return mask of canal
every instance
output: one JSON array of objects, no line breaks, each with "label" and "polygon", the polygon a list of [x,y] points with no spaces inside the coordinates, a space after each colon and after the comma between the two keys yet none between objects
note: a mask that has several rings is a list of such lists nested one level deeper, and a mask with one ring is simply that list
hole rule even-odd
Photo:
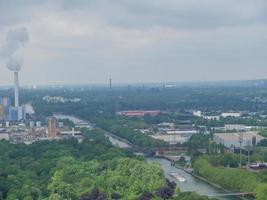
[{"label": "canal", "polygon": [[[159,158],[154,158],[148,157],[146,158],[147,162],[151,163],[155,162],[160,164],[164,172],[166,178],[177,183],[177,185],[181,190],[183,192],[191,192],[195,191],[197,193],[201,195],[210,196],[216,196],[216,194],[225,194],[226,192],[211,185],[185,172],[184,171],[173,166],[171,166],[171,162],[165,159]],[[129,147],[129,144],[124,143],[124,142],[112,137],[111,135],[106,135],[114,146],[117,146],[122,148]],[[182,183],[170,176],[171,173],[177,173],[185,178],[186,178],[186,182]],[[240,198],[236,197],[215,197],[219,200],[240,200]]]},{"label": "canal", "polygon": [[[148,157],[146,158],[147,162],[151,163],[155,162],[160,164],[164,172],[166,178],[177,183],[177,185],[181,190],[183,192],[191,192],[195,191],[197,193],[201,195],[209,196],[213,196],[217,194],[225,194],[226,192],[211,185],[185,172],[184,171],[173,166],[171,166],[171,162],[165,159],[159,158],[154,158]],[[112,137],[111,135],[107,135],[107,136],[112,144],[121,148],[129,147],[129,144],[124,143],[124,142]],[[186,178],[186,182],[182,183],[170,176],[171,173],[177,173],[185,178]],[[240,200],[240,198],[236,197],[215,197],[219,200]]]},{"label": "canal", "polygon": [[[167,178],[172,181],[175,181],[182,192],[185,192],[190,191],[190,192],[194,191],[199,194],[207,196],[213,196],[217,194],[224,194],[225,192],[201,180],[196,178],[190,174],[187,173],[180,169],[178,169],[172,166],[171,165],[170,161],[160,158],[146,158],[147,162],[151,163],[156,162],[160,164],[164,172],[166,178]],[[122,148],[130,148],[131,146],[127,143],[124,141],[119,139],[119,138],[112,136],[114,135],[110,133],[106,131],[105,130],[105,135],[109,138],[110,142],[115,146]],[[182,183],[170,176],[171,173],[177,173],[182,176],[188,180],[186,182]],[[84,121],[76,117],[66,115],[62,115],[61,117],[69,119],[75,123],[79,122]],[[236,197],[216,197],[217,199],[222,200],[240,200],[240,198]]]},{"label": "canal", "polygon": [[[196,178],[190,174],[187,173],[182,170],[175,167],[171,166],[171,162],[165,159],[157,158],[148,158],[146,159],[149,163],[156,162],[160,164],[163,170],[166,177],[167,178],[172,181],[175,181],[182,192],[193,191],[197,192],[199,194],[207,196],[213,196],[217,194],[222,194],[226,193],[222,190],[216,188],[205,182],[201,180]],[[171,173],[177,173],[182,176],[186,179],[186,182],[182,183],[170,176]],[[240,198],[236,197],[216,197],[217,199],[222,200],[240,200]]]}]

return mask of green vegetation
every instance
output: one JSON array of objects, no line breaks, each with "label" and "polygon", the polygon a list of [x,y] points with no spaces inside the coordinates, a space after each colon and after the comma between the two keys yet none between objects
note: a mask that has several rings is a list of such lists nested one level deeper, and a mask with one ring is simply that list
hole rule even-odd
[{"label": "green vegetation", "polygon": [[[46,89],[32,91],[24,90],[21,97],[23,102],[32,101],[37,114],[37,118],[43,120],[54,112],[62,112],[66,114],[76,115],[81,118],[93,122],[99,127],[131,142],[134,147],[157,147],[168,146],[165,142],[153,139],[135,130],[141,128],[153,128],[153,125],[163,122],[172,122],[176,124],[194,124],[198,126],[205,126],[212,134],[212,127],[219,127],[229,123],[244,124],[250,126],[267,126],[267,119],[263,117],[267,112],[267,89],[258,87],[245,87],[173,88],[152,88],[148,89],[134,88],[117,88],[112,90],[88,88],[81,88]],[[43,197],[56,199],[66,193],[69,187],[69,195],[76,199],[83,193],[82,200],[87,199],[92,196],[98,196],[98,199],[119,198],[123,199],[136,198],[139,194],[139,199],[157,199],[159,194],[163,199],[167,199],[171,189],[171,185],[163,186],[164,180],[159,177],[159,185],[146,187],[146,191],[140,190],[137,185],[145,181],[142,177],[140,182],[133,178],[131,172],[126,172],[130,177],[129,182],[135,186],[131,187],[127,185],[123,171],[118,170],[123,163],[134,163],[134,169],[142,168],[147,169],[144,162],[128,152],[113,148],[109,142],[105,139],[101,130],[97,130],[93,132],[87,132],[86,141],[82,144],[72,141],[63,141],[56,143],[41,143],[28,146],[20,145],[13,149],[12,145],[1,153],[0,167],[4,169],[0,174],[1,178],[5,184],[0,184],[4,189],[2,195],[10,195],[10,183],[15,194],[20,195],[39,194]],[[194,167],[197,173],[211,181],[231,190],[250,191],[255,191],[259,200],[266,199],[266,187],[263,183],[267,181],[267,171],[256,174],[241,169],[233,168],[238,166],[240,158],[236,155],[226,154],[223,145],[218,145],[210,141],[211,135],[200,134],[192,137],[187,144],[190,152],[194,156],[198,156],[202,153],[209,154],[205,156],[194,157]],[[235,118],[229,117],[218,120],[207,120],[195,117],[189,113],[193,110],[200,110],[210,114],[215,114],[232,110],[241,111],[248,111],[245,118]],[[161,110],[165,113],[155,117],[147,116],[140,118],[124,118],[116,115],[116,112],[123,110]],[[267,161],[266,150],[262,146],[267,146],[267,140],[263,140],[251,153],[251,161]],[[65,98],[71,98],[76,97],[82,100],[78,103],[46,103],[41,98],[46,95],[53,96],[61,96]],[[193,193],[179,193],[177,200],[205,199],[205,197],[200,197]],[[120,186],[117,188],[108,181],[104,182],[104,178],[111,179],[113,175],[117,178],[113,181]],[[62,167],[61,163],[68,162],[68,167]],[[87,180],[88,170],[92,177]],[[261,131],[262,136],[267,136],[265,131]],[[33,163],[38,167],[32,167]],[[120,181],[124,184],[119,185]]]},{"label": "green vegetation", "polygon": [[261,184],[261,185],[257,187],[256,192],[256,199],[259,200],[266,200],[267,198],[267,184]]},{"label": "green vegetation", "polygon": [[204,149],[208,151],[209,143],[210,136],[209,135],[197,134],[198,135],[193,135],[188,142],[187,145],[189,149],[189,153],[190,152],[193,154],[197,153],[199,149]]},{"label": "green vegetation", "polygon": [[224,188],[235,191],[242,191],[253,192],[258,184],[259,180],[256,174],[243,170],[244,169],[231,168],[215,167],[210,164],[207,157],[204,156],[199,158],[194,162],[194,168],[197,174],[198,174],[204,177],[210,181],[215,183],[223,187]]},{"label": "green vegetation", "polygon": [[112,147],[110,143],[101,130],[89,131],[85,129],[83,131],[85,138],[84,142],[79,144],[76,140],[48,141],[39,142],[29,145],[19,144],[15,145],[5,141],[0,141],[0,199],[15,200],[64,200],[68,199],[77,200],[109,200],[113,199],[130,200],[147,200],[151,199],[158,200],[166,199],[193,200],[205,200],[208,198],[189,193],[178,193],[179,198],[172,198],[177,185],[166,180],[159,164],[149,164],[140,158],[127,151]]},{"label": "green vegetation", "polygon": [[261,130],[263,131],[259,131],[259,134],[262,136],[267,138],[267,130]]},{"label": "green vegetation", "polygon": [[142,161],[126,158],[114,159],[101,162],[95,160],[87,162],[78,162],[71,158],[64,158],[64,160],[58,160],[57,169],[52,178],[51,184],[49,182],[48,188],[51,192],[50,196],[59,196],[63,199],[78,199],[83,194],[96,188],[98,188],[105,193],[105,194],[109,198],[116,193],[122,199],[137,199],[144,191],[153,192],[157,189],[164,186],[166,183],[160,166],[156,165],[149,165]]},{"label": "green vegetation", "polygon": [[[211,165],[214,166],[224,167],[237,168],[239,166],[240,162],[240,156],[236,154],[228,153],[226,153],[222,155],[217,155],[207,156],[206,158]],[[244,165],[247,164],[243,161],[246,161],[246,158],[243,154],[242,159],[242,164]]]},{"label": "green vegetation", "polygon": [[211,135],[207,135],[200,133],[201,134],[193,135],[187,143],[186,146],[188,146],[188,150],[190,154],[194,156],[199,154],[204,153],[212,155],[220,154],[224,154],[225,150],[225,148],[223,144],[216,144],[215,142],[211,141]]},{"label": "green vegetation", "polygon": [[267,139],[264,139],[260,141],[257,145],[258,146],[263,147],[267,147]]},{"label": "green vegetation", "polygon": [[135,145],[142,147],[154,147],[169,146],[166,142],[159,140],[154,139],[147,135],[145,135],[138,131],[133,130],[132,128],[127,125],[126,124],[125,120],[121,120],[109,118],[109,119],[102,118],[100,119],[94,119],[94,122],[99,126],[105,130],[110,132],[113,134],[125,139]]},{"label": "green vegetation", "polygon": [[266,184],[267,178],[267,171],[263,171],[259,173],[250,172],[244,169],[236,168],[232,168],[224,167],[231,165],[236,166],[238,162],[238,158],[234,155],[228,154],[229,155],[206,156],[202,156],[197,158],[194,162],[193,166],[196,173],[201,176],[212,182],[217,184],[224,188],[232,191],[251,192],[255,192],[256,198],[258,200],[263,200],[267,199],[267,194],[266,190],[267,188]]},{"label": "green vegetation", "polygon": [[[52,112],[62,112],[62,110],[55,108],[60,104],[48,104],[42,101],[42,97],[47,95],[52,96],[61,96],[65,98],[71,98],[76,97],[83,100],[77,104],[73,103],[65,103],[64,106],[67,112],[75,110],[70,108],[76,107],[78,113],[85,109],[90,116],[97,114],[99,110],[104,114],[109,114],[121,110],[132,110],[136,109],[180,111],[190,109],[197,109],[209,112],[213,112],[219,110],[223,111],[236,110],[247,110],[253,112],[266,112],[266,106],[267,102],[263,99],[267,97],[267,92],[265,88],[249,87],[203,87],[199,88],[195,87],[163,88],[158,88],[142,89],[137,87],[130,89],[126,87],[124,88],[117,88],[111,91],[104,88],[96,88],[84,87],[82,91],[79,87],[75,88],[67,88],[35,90],[34,92],[25,90],[22,93],[21,97],[23,102],[34,102],[35,105],[40,104],[46,105],[42,108],[38,108],[38,111],[48,114]],[[5,95],[7,95],[8,91],[5,91]],[[11,89],[8,93],[12,94]]]},{"label": "green vegetation", "polygon": [[105,192],[108,197],[116,193],[123,199],[135,199],[145,191],[150,192],[155,192],[158,188],[163,187],[166,183],[163,173],[159,165],[155,164],[147,164],[146,162],[135,157],[130,153],[111,146],[109,142],[100,131],[85,131],[86,139],[82,144],[74,140],[70,140],[54,142],[39,142],[28,146],[24,145],[15,145],[2,141],[0,143],[0,199],[17,199],[21,200],[32,199],[78,199],[84,193],[89,192],[96,187]]},{"label": "green vegetation", "polygon": [[[211,127],[216,127],[231,123],[240,123],[252,126],[267,126],[267,120],[260,116],[267,113],[267,102],[263,99],[267,98],[267,92],[261,88],[240,87],[236,88],[227,87],[196,88],[156,88],[144,89],[136,87],[131,89],[126,87],[118,88],[112,90],[108,90],[104,88],[94,88],[84,87],[82,90],[76,87],[72,88],[47,89],[30,91],[26,90],[22,92],[21,98],[23,102],[31,101],[37,113],[37,118],[42,119],[46,117],[51,116],[53,112],[62,112],[65,114],[76,115],[81,118],[96,123],[96,125],[110,131],[114,134],[127,140],[137,146],[145,147],[156,146],[165,146],[165,143],[153,139],[134,130],[140,128],[153,128],[153,125],[163,122],[172,122],[177,125],[185,123],[195,124],[197,126],[205,126],[211,131]],[[207,113],[226,112],[230,110],[256,112],[256,115],[251,116],[247,115],[247,118],[237,118],[229,117],[218,120],[208,120],[192,116],[189,111],[193,110],[201,110]],[[147,116],[140,118],[122,118],[116,115],[116,111],[129,110],[161,110],[165,113],[155,117]],[[42,100],[43,96],[61,96],[65,98],[72,98],[74,97],[82,99],[79,103],[48,103]],[[257,103],[255,107],[255,100]]]},{"label": "green vegetation", "polygon": [[267,147],[254,147],[252,153],[251,158],[252,162],[263,161],[263,162],[267,162]]},{"label": "green vegetation", "polygon": [[62,122],[64,126],[68,127],[69,128],[74,128],[75,126],[75,124],[71,121],[68,119],[62,119],[58,120],[58,122]]}]

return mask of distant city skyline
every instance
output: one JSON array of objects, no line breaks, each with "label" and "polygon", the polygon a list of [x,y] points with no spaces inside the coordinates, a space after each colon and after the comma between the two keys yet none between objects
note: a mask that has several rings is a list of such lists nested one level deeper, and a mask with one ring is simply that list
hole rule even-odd
[{"label": "distant city skyline", "polygon": [[[145,1],[137,0],[119,0],[115,1],[107,0],[94,0],[58,1],[48,0],[44,2],[39,0],[13,1],[0,1],[0,49],[4,45],[8,31],[18,28],[25,28],[29,35],[29,42],[17,52],[24,56],[24,65],[20,73],[20,81],[22,85],[87,84],[108,84],[111,77],[114,84],[119,83],[183,82],[200,81],[241,80],[262,79],[267,78],[267,0],[205,0],[201,1],[197,0],[149,0]],[[0,85],[13,85],[13,75],[6,67],[6,61],[0,57]]]}]

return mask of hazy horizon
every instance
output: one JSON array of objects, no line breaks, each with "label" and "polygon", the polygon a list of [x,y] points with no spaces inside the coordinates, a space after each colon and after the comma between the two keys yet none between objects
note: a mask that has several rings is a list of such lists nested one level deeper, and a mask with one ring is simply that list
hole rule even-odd
[{"label": "hazy horizon", "polygon": [[[267,2],[263,0],[252,1],[248,0],[205,0],[201,1],[193,0],[183,0],[179,1],[167,0],[155,0],[139,1],[123,0],[111,1],[107,0],[89,1],[82,0],[70,1],[62,0],[57,2],[50,0],[43,2],[39,0],[13,1],[0,1],[0,49],[7,44],[6,38],[10,30],[25,29],[29,37],[20,38],[23,44],[16,47],[15,53],[24,57],[24,64],[20,73],[20,81],[22,85],[108,84],[109,78],[112,78],[114,83],[149,83],[211,81],[263,79],[267,78],[266,56],[267,44]],[[12,85],[14,75],[6,67],[6,56],[1,56],[0,50],[0,85]]]}]

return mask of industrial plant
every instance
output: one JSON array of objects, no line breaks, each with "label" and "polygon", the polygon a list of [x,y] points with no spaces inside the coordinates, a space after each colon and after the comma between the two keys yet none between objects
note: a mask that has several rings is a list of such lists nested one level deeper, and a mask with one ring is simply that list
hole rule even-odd
[{"label": "industrial plant", "polygon": [[29,38],[28,32],[26,28],[20,28],[8,31],[6,38],[5,44],[1,47],[0,52],[0,57],[6,62],[6,66],[8,70],[12,71],[14,74],[14,104],[11,104],[11,103],[8,97],[2,97],[0,100],[0,119],[7,121],[17,122],[25,119],[25,108],[24,106],[20,106],[19,99],[19,72],[21,69],[23,65],[24,61],[23,57],[18,53],[19,48],[20,49],[28,42]]},{"label": "industrial plant", "polygon": [[[29,39],[28,32],[26,28],[19,28],[12,30],[8,31],[6,38],[5,44],[0,48],[0,57],[5,61],[7,69],[14,73],[14,97],[12,98],[8,96],[0,96],[0,140],[8,140],[12,143],[21,143],[30,144],[37,141],[44,140],[57,140],[75,137],[78,141],[82,141],[83,138],[80,131],[75,131],[74,127],[70,127],[64,126],[63,122],[59,122],[55,117],[48,118],[43,122],[34,120],[31,118],[26,118],[26,114],[32,114],[26,110],[27,105],[20,104],[20,100],[19,73],[23,65],[24,61],[23,57],[18,53],[20,49],[26,45]],[[64,102],[68,100],[59,98],[47,98],[47,101],[56,101],[58,100]],[[74,99],[69,101],[78,102],[81,99]],[[11,99],[15,99],[12,103]],[[33,108],[30,110],[34,110]]]},{"label": "industrial plant", "polygon": [[20,105],[19,100],[19,71],[21,67],[22,63],[22,61],[17,61],[13,63],[9,62],[7,63],[8,69],[9,69],[14,72],[14,102],[13,106],[12,104],[9,97],[0,97],[0,120],[7,121],[16,122],[25,120],[26,116],[25,107],[24,105]]}]

